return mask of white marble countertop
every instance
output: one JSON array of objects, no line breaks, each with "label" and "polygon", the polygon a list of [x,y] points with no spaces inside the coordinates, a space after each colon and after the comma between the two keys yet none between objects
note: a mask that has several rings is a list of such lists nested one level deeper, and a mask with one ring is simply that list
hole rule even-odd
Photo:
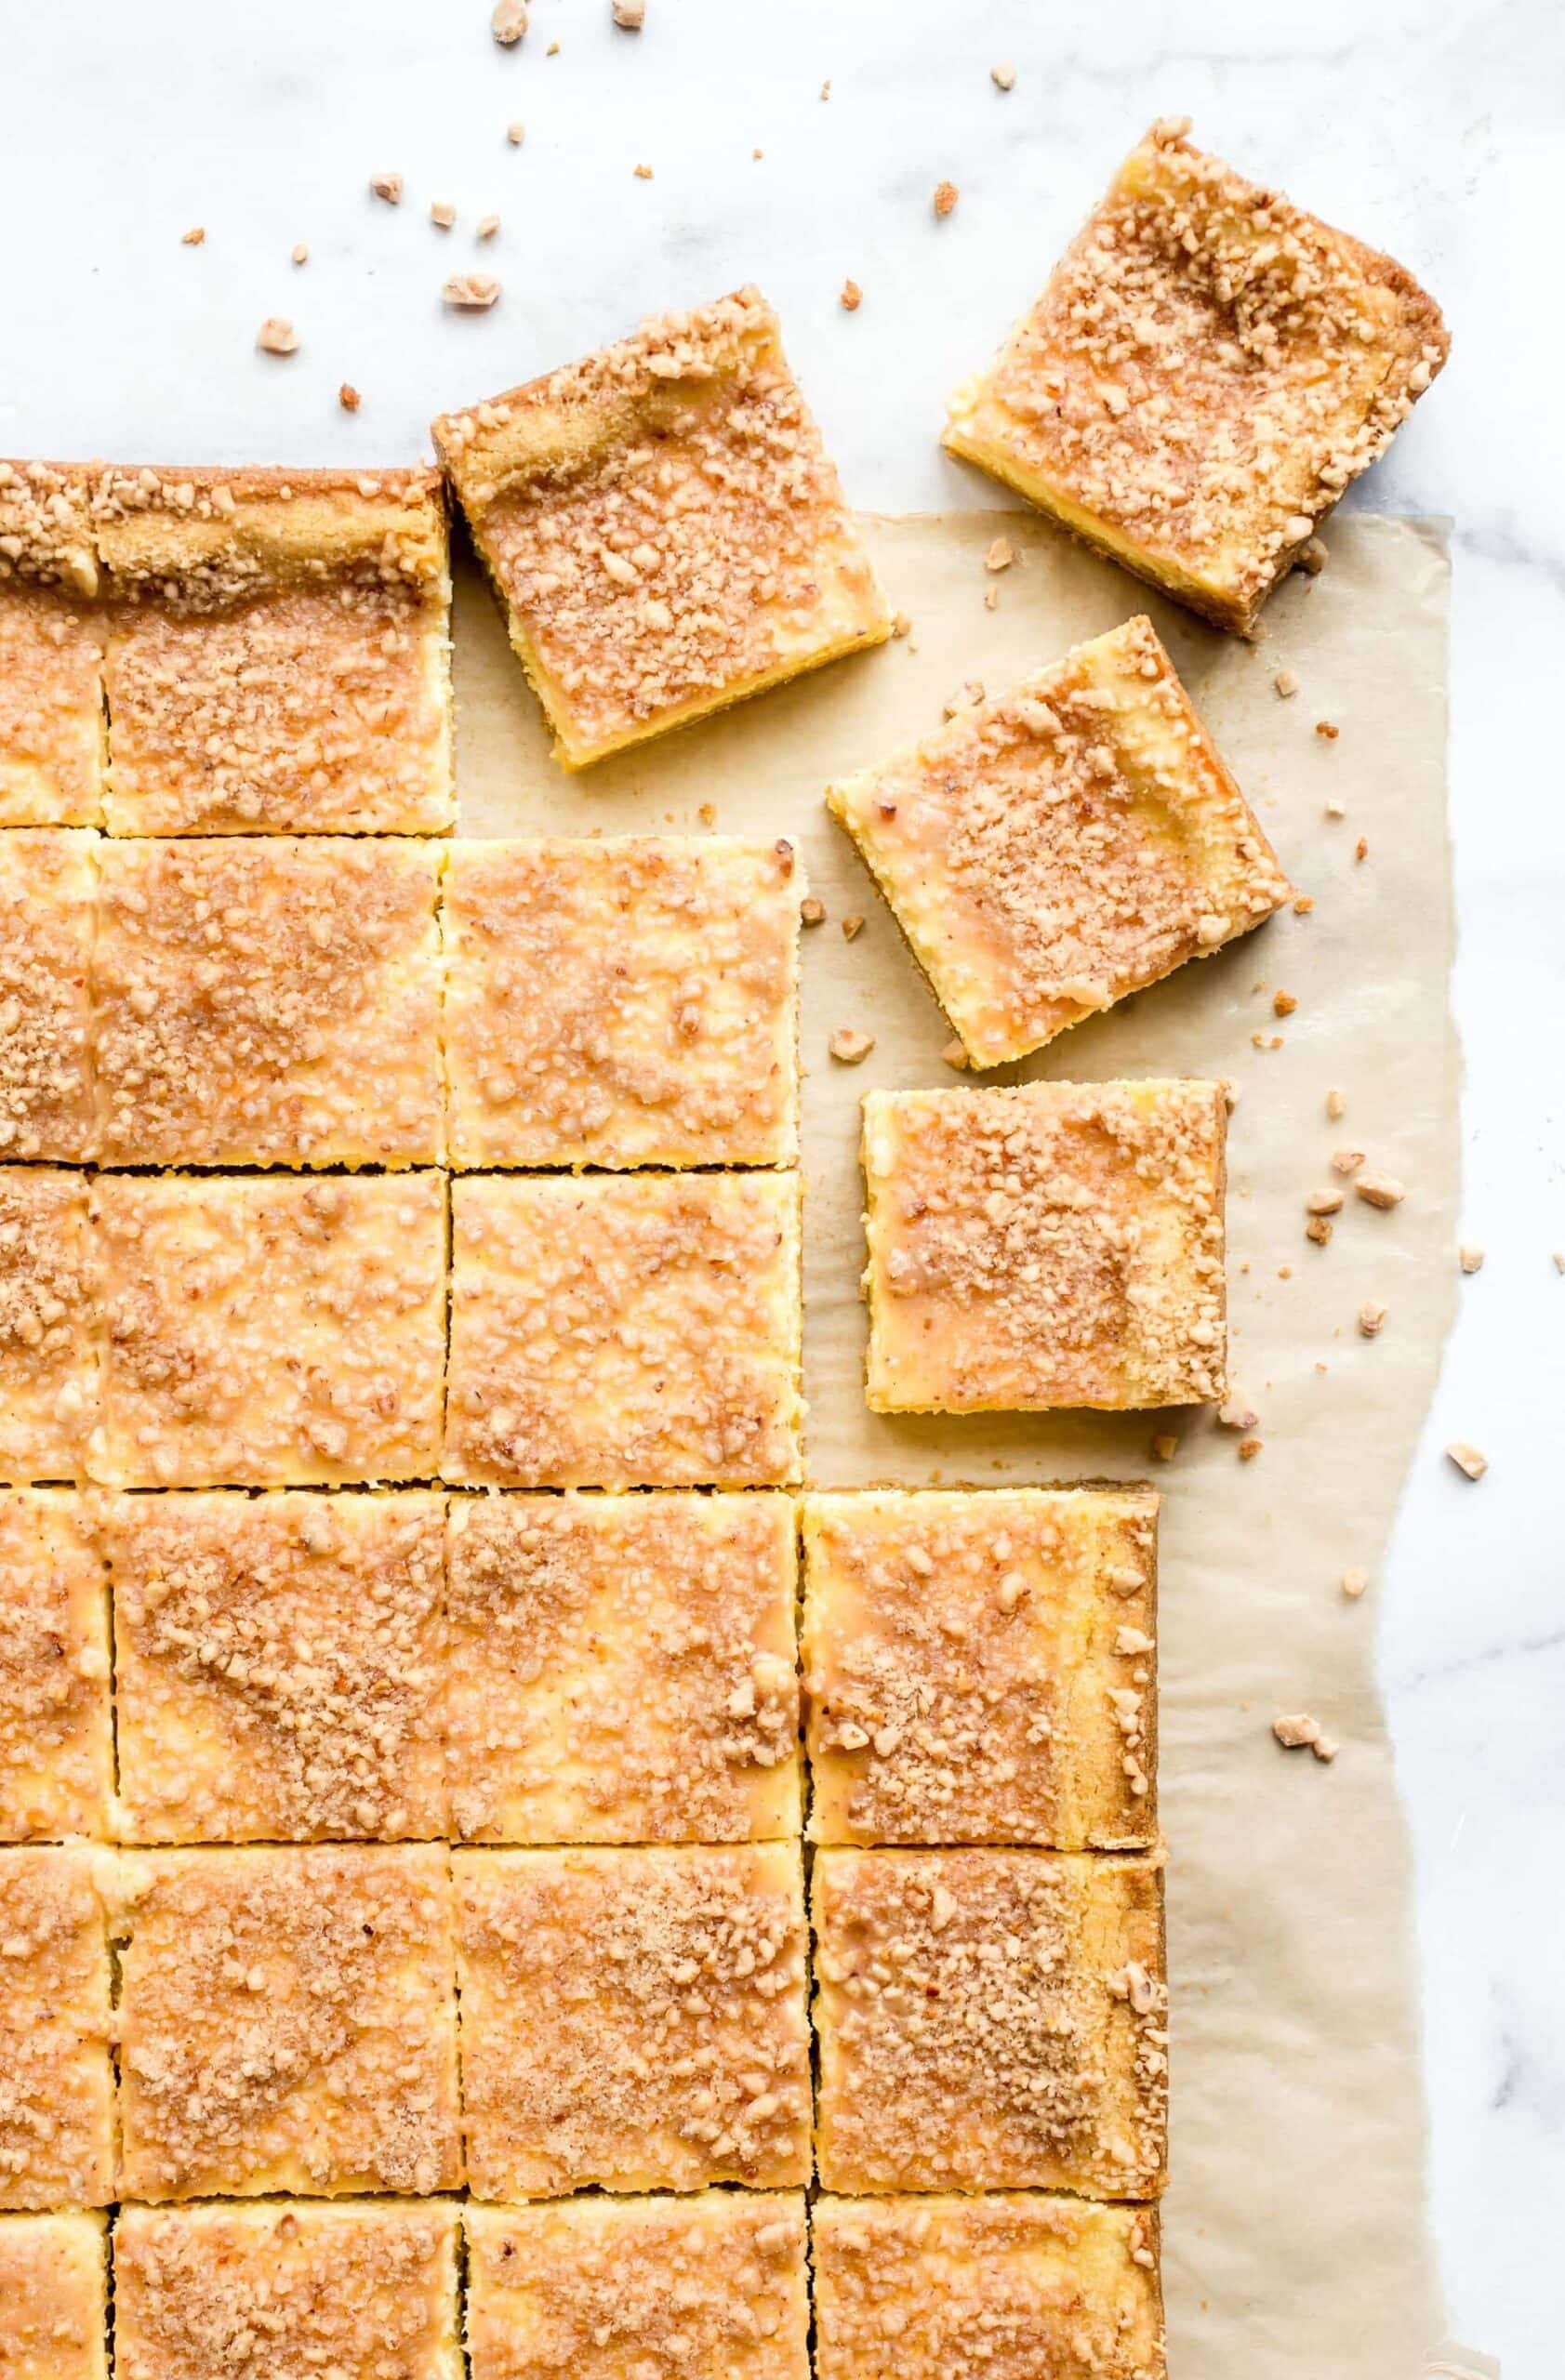
[{"label": "white marble countertop", "polygon": [[[1526,2380],[1558,2371],[1554,2283],[1565,2182],[1565,1593],[1558,1549],[1565,1377],[1565,802],[1535,724],[1565,649],[1565,491],[1536,398],[1565,367],[1559,310],[1539,305],[1531,219],[1550,186],[1565,43],[1548,12],[1523,0],[1324,0],[1267,11],[1219,0],[1177,18],[1144,0],[1071,13],[1005,0],[649,1],[643,35],[615,33],[606,0],[536,0],[527,41],[504,53],[488,38],[486,0],[53,0],[0,16],[6,327],[0,356],[0,451],[178,460],[390,461],[423,453],[431,414],[564,360],[660,305],[696,302],[753,277],[779,306],[793,359],[856,503],[890,509],[994,501],[993,492],[941,456],[934,438],[948,386],[992,349],[1134,135],[1157,113],[1190,113],[1205,144],[1411,264],[1442,299],[1456,340],[1452,366],[1354,501],[1455,516],[1453,813],[1462,942],[1454,992],[1466,1053],[1466,1230],[1489,1259],[1462,1292],[1462,1312],[1377,1599],[1385,1686],[1417,1844],[1433,2138],[1434,2206],[1454,2332]],[[504,282],[493,313],[457,319],[440,306],[442,279],[477,265]],[[256,352],[256,327],[272,312],[297,324],[299,351],[284,362]],[[1475,1489],[1439,1454],[1453,1435],[1478,1441],[1492,1467]],[[400,210],[367,195],[372,169],[405,175]],[[936,225],[929,198],[943,176],[961,186],[957,212]],[[851,318],[836,301],[850,273],[866,294]],[[449,234],[430,224],[431,199],[460,210]],[[356,416],[337,405],[342,379],[364,392]],[[473,226],[493,210],[503,229],[481,248]],[[1006,59],[1017,81],[1001,96],[988,70]]]}]

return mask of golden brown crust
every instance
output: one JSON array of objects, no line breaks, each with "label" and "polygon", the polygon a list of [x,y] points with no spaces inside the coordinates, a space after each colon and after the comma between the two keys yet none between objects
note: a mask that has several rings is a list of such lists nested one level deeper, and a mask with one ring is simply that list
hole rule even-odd
[{"label": "golden brown crust", "polygon": [[75,2213],[0,2215],[0,2380],[108,2380],[107,2228],[102,2215]]},{"label": "golden brown crust", "polygon": [[77,1845],[0,1848],[0,2208],[40,2209],[105,2205],[114,2195],[113,2076],[111,2062],[111,1982],[103,1852]]},{"label": "golden brown crust", "polygon": [[96,1154],[89,1062],[89,972],[100,838],[87,829],[0,829],[0,1157],[67,1163],[82,1163]]},{"label": "golden brown crust", "polygon": [[86,1175],[38,1166],[0,1166],[0,1476],[15,1484],[84,1477],[89,1437],[99,1412],[97,1350],[98,1262],[88,1231],[88,1184]]},{"label": "golden brown crust", "polygon": [[1093,2198],[1150,2198],[1160,2192],[1166,2174],[1167,2047],[1160,1861],[1026,1850],[820,1850],[814,1863],[811,1914],[816,1943],[817,2164],[824,2188],[848,2193],[948,2189],[1060,2188]]},{"label": "golden brown crust", "polygon": [[0,1842],[60,1839],[69,1835],[108,1836],[113,1774],[110,1702],[110,1633],[102,1557],[94,1523],[74,1488],[0,1491]]},{"label": "golden brown crust", "polygon": [[91,494],[98,467],[91,464],[0,459],[0,588],[20,582],[53,588],[82,600],[92,599],[100,589],[91,516]]},{"label": "golden brown crust", "polygon": [[455,1853],[465,2129],[470,2183],[479,2198],[555,2196],[596,2184],[614,2190],[695,2189],[719,2182],[781,2188],[808,2179],[810,2094],[802,1862],[795,1844],[736,1847],[463,1851]]}]

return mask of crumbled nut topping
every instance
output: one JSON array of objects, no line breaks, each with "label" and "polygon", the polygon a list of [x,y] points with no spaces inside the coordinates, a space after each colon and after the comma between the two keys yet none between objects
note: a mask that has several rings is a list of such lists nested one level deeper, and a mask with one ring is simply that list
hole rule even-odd
[{"label": "crumbled nut topping", "polygon": [[1376,1171],[1359,1173],[1353,1183],[1358,1197],[1378,1210],[1387,1210],[1401,1203],[1406,1195],[1403,1185],[1392,1177]]}]

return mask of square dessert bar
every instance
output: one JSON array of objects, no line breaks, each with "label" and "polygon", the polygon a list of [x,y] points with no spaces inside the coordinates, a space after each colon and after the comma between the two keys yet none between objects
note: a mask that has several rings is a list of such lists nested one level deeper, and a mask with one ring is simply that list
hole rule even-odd
[{"label": "square dessert bar", "polygon": [[0,1843],[108,1833],[113,1778],[109,1613],[104,1567],[96,1530],[75,1489],[0,1491]]},{"label": "square dessert bar", "polygon": [[802,2194],[713,2190],[673,2199],[583,2197],[554,2204],[467,2208],[467,2342],[472,2380],[810,2380],[805,2209]]},{"label": "square dessert bar", "polygon": [[154,2201],[291,2192],[332,2196],[370,2190],[425,2196],[460,2181],[451,1879],[444,1845],[211,1848],[136,1853],[120,1860],[122,2197]]},{"label": "square dessert bar", "polygon": [[855,2199],[824,2197],[813,2208],[812,2231],[817,2380],[962,2380],[981,2373],[1004,2380],[1165,2380],[1158,2214],[1155,2208],[1095,2204],[1047,2194]]},{"label": "square dessert bar", "polygon": [[79,1845],[0,1847],[0,2209],[96,2207],[112,2202],[114,2193],[114,2088],[111,2054],[111,1971],[103,1850]]},{"label": "square dessert bar", "polygon": [[90,470],[86,466],[0,461],[0,826],[70,826],[99,824],[105,735],[100,616],[89,607],[99,582],[90,517]]},{"label": "square dessert bar", "polygon": [[440,1696],[444,1672],[444,1496],[421,1489],[401,1494],[237,1493],[215,1490],[176,1496],[113,1495],[99,1503],[113,1592],[121,1839],[138,1843],[179,1843],[434,1838],[446,1832]]},{"label": "square dessert bar", "polygon": [[123,2208],[114,2225],[115,2365],[118,2380],[214,2380],[219,2371],[272,2376],[317,2374],[341,2380],[461,2380],[457,2260],[458,2214],[452,2203],[415,2205],[366,2202],[331,2204],[204,2205]]},{"label": "square dessert bar", "polygon": [[989,1490],[813,1494],[802,1504],[805,1597],[802,1646],[809,1706],[812,1839],[826,1844],[1028,1844],[1065,1850],[1142,1849],[1156,1841],[1157,1710],[1155,1622],[1158,1498],[1149,1490],[1060,1490],[1025,1488]]},{"label": "square dessert bar", "polygon": [[463,1838],[527,1844],[689,1841],[712,1843],[797,1836],[802,1819],[795,1636],[796,1547],[791,1500],[763,1491],[743,1495],[678,1493],[453,1496],[449,1521],[445,1730],[454,1828]]},{"label": "square dessert bar", "polygon": [[477,2198],[560,2197],[595,2185],[613,2191],[694,2190],[727,2181],[762,2188],[801,2185],[809,2178],[810,2074],[802,1858],[798,1845],[776,1843],[733,1848],[466,1850],[455,1853],[464,2119],[469,2181]]},{"label": "square dessert bar", "polygon": [[797,1032],[799,906],[803,886],[791,843],[654,837],[458,842],[449,856],[443,906],[448,967],[444,1016],[452,1161],[459,1167],[778,1165],[796,1161],[798,1144]]},{"label": "square dessert bar", "polygon": [[88,1183],[84,1174],[26,1165],[0,1167],[0,1478],[15,1483],[81,1478],[99,1405],[96,1309],[97,1263],[88,1228]]},{"label": "square dessert bar", "polygon": [[89,1056],[89,973],[99,837],[83,829],[0,829],[0,1158],[81,1163],[96,1154]]},{"label": "square dessert bar", "polygon": [[112,615],[105,666],[110,722],[107,823],[123,835],[324,832],[438,833],[454,823],[445,518],[437,476],[427,471],[141,470],[105,471],[94,486],[95,535]]},{"label": "square dessert bar", "polygon": [[1146,1079],[1094,1085],[1045,1082],[967,1091],[869,1092],[863,1103],[862,1156],[868,1188],[869,1405],[878,1411],[1038,1410],[1078,1406],[1114,1409],[1217,1400],[1224,1393],[1225,1324],[1224,1236],[1226,1100],[1215,1082]]},{"label": "square dessert bar", "polygon": [[93,962],[96,1071],[100,1158],[105,1164],[303,1166],[431,1163],[443,1156],[440,1042],[441,963],[436,902],[442,847],[407,839],[278,836],[107,842]]},{"label": "square dessert bar", "polygon": [[0,2215],[0,2373],[8,2380],[109,2380],[107,2219],[99,2214],[71,2213]]},{"label": "square dessert bar", "polygon": [[859,848],[975,1066],[993,1066],[1040,1049],[1066,1028],[1255,927],[1291,896],[1292,887],[1193,708],[1149,621],[1140,616],[972,709],[896,759],[830,787],[827,803]]},{"label": "square dessert bar", "polygon": [[527,1486],[784,1486],[798,1476],[801,1394],[800,1182],[795,1172],[459,1178],[452,1183],[454,1240],[444,1476],[453,1482]]},{"label": "square dessert bar", "polygon": [[122,1487],[328,1484],[433,1477],[438,1468],[444,1316],[445,1208],[444,1177],[421,1172],[380,1177],[99,1175],[90,1194],[103,1275],[106,1322],[102,1427],[94,1444],[94,1477]]},{"label": "square dessert bar", "polygon": [[511,641],[554,728],[558,758],[577,768],[889,636],[893,623],[816,428],[782,353],[777,318],[757,291],[748,288],[692,313],[651,318],[634,335],[584,360],[431,426],[434,441],[507,614]]},{"label": "square dessert bar", "polygon": [[1218,626],[1248,635],[1265,598],[1348,484],[1376,458],[1444,363],[1450,343],[1437,305],[1401,266],[1246,180],[1186,139],[1187,122],[1160,122],[1130,157],[994,363],[952,397],[944,443],[1028,496],[1067,528]]},{"label": "square dessert bar", "polygon": [[823,2187],[841,2193],[1000,2188],[1063,2189],[1092,2198],[1147,2198],[1161,2192],[1165,2169],[1167,2073],[1161,1873],[1158,1860],[1011,1849],[821,1850],[813,1865],[812,1918],[816,1940],[817,2163]]}]

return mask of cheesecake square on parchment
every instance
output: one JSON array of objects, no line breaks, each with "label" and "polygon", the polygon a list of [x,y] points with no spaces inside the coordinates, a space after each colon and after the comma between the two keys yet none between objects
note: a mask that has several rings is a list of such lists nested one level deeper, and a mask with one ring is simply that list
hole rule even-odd
[{"label": "cheesecake square on parchment", "polygon": [[107,1837],[113,1784],[109,1609],[103,1560],[97,1527],[75,1488],[0,1491],[0,1842],[58,1839],[74,1834]]},{"label": "cheesecake square on parchment", "polygon": [[581,2197],[551,2204],[467,2208],[467,2339],[472,2380],[810,2380],[805,2207],[802,2193],[712,2190],[674,2198]]},{"label": "cheesecake square on parchment", "polygon": [[439,480],[429,470],[146,469],[108,469],[94,484],[94,526],[111,622],[104,669],[110,715],[107,825],[119,835],[349,832],[441,833],[454,823],[446,528]]},{"label": "cheesecake square on parchment", "polygon": [[444,1845],[258,1846],[136,1852],[120,1858],[122,2196],[151,2201],[295,2192],[327,2197],[372,2190],[423,2197],[460,2182],[451,1880]]},{"label": "cheesecake square on parchment", "polygon": [[818,2046],[816,2161],[823,2188],[844,2194],[949,2189],[1059,2188],[1091,2198],[1151,2198],[1163,2188],[1168,2073],[1160,1860],[1014,1849],[882,1850],[820,1849],[814,1860],[811,1915],[816,1943],[815,2017]]},{"label": "cheesecake square on parchment", "polygon": [[812,1840],[829,1844],[1031,1844],[1070,1851],[1144,1848],[1157,1840],[1157,1708],[1155,1628],[1158,1499],[1150,1489],[1015,1489],[812,1494],[802,1505],[805,1597],[802,1645],[807,1686]]},{"label": "cheesecake square on parchment", "polygon": [[776,313],[753,287],[689,313],[659,316],[598,353],[432,425],[432,438],[505,609],[511,642],[549,717],[559,760],[577,768],[889,636],[893,622],[814,422],[783,356]]},{"label": "cheesecake square on parchment", "polygon": [[896,758],[831,787],[827,802],[868,864],[974,1065],[988,1067],[1028,1054],[1071,1025],[1258,925],[1292,895],[1289,881],[1187,696],[1149,621],[1138,616],[997,696],[961,711],[944,728]]},{"label": "cheesecake square on parchment", "polygon": [[796,1554],[793,1506],[788,1497],[761,1491],[744,1495],[673,1493],[452,1496],[449,1527],[445,1735],[454,1831],[467,1839],[518,1843],[725,1842],[798,1836],[802,1818],[795,1633]]},{"label": "cheesecake square on parchment", "polygon": [[444,1476],[451,1482],[539,1487],[776,1486],[798,1477],[801,1415],[800,1179],[794,1172],[457,1178],[451,1185],[454,1246]]},{"label": "cheesecake square on parchment", "polygon": [[0,1167],[0,1477],[16,1484],[83,1477],[89,1438],[99,1412],[97,1260],[88,1227],[88,1180],[83,1173],[26,1165]]},{"label": "cheesecake square on parchment", "polygon": [[111,2057],[111,1970],[105,1884],[108,1853],[94,1846],[73,1844],[0,1847],[0,2209],[44,2209],[104,2206],[114,2198],[114,2082]]},{"label": "cheesecake square on parchment", "polygon": [[1189,1078],[1086,1084],[1050,1081],[973,1091],[869,1092],[863,1102],[862,1157],[868,1190],[869,1405],[881,1411],[1039,1410],[1074,1407],[1119,1409],[1216,1400],[1225,1393],[1224,1197],[1227,1107],[1220,1085]]},{"label": "cheesecake square on parchment", "polygon": [[103,1421],[94,1455],[94,1476],[110,1486],[298,1485],[428,1478],[437,1475],[444,1324],[445,1205],[444,1176],[420,1171],[392,1176],[99,1176],[90,1193],[106,1301]]},{"label": "cheesecake square on parchment", "polygon": [[116,1494],[99,1501],[113,1593],[121,1839],[137,1844],[439,1838],[447,1831],[440,1697],[444,1677],[444,1497],[437,1492],[245,1495],[218,1490],[179,1495]]},{"label": "cheesecake square on parchment", "polygon": [[99,581],[90,515],[91,467],[33,461],[0,461],[0,826],[82,826],[100,823],[106,724],[103,693],[101,615],[90,605]]},{"label": "cheesecake square on parchment", "polygon": [[1030,2194],[821,2199],[811,2211],[817,2380],[1165,2380],[1158,2210],[1150,2206],[1092,2204],[1070,2197]]},{"label": "cheesecake square on parchment", "polygon": [[0,1158],[76,1163],[96,1155],[89,1049],[90,1013],[89,972],[100,837],[84,829],[0,829]]},{"label": "cheesecake square on parchment", "polygon": [[738,1846],[458,1851],[455,1855],[463,2096],[469,2181],[477,2198],[561,2197],[594,2186],[615,2191],[692,2190],[726,2181],[763,2188],[802,2184],[809,2178],[810,2084],[802,1858],[796,1843]]},{"label": "cheesecake square on parchment", "polygon": [[451,1159],[458,1167],[770,1166],[795,1162],[798,1149],[798,947],[802,879],[791,843],[649,836],[458,842],[451,851],[442,900],[447,971],[444,1014]]},{"label": "cheesecake square on parchment", "polygon": [[108,2240],[106,2216],[97,2214],[70,2212],[43,2214],[0,2214],[0,2371],[10,2380],[108,2380]]},{"label": "cheesecake square on parchment", "polygon": [[1274,190],[1251,183],[1187,139],[1187,120],[1160,121],[1130,156],[993,364],[953,395],[944,441],[1116,561],[1221,627],[1248,635],[1265,599],[1349,483],[1376,458],[1444,363],[1450,344],[1438,306],[1400,265],[1295,207]]},{"label": "cheesecake square on parchment", "polygon": [[119,2380],[214,2380],[218,2372],[245,2371],[259,2380],[315,2373],[349,2380],[461,2380],[456,2205],[439,2201],[421,2205],[371,2202],[124,2207],[114,2225],[115,2365]]},{"label": "cheesecake square on parchment", "polygon": [[273,836],[106,842],[92,971],[99,1159],[109,1165],[395,1166],[439,1161],[443,1154],[440,1038],[441,961],[435,905],[442,847],[404,838]]}]

